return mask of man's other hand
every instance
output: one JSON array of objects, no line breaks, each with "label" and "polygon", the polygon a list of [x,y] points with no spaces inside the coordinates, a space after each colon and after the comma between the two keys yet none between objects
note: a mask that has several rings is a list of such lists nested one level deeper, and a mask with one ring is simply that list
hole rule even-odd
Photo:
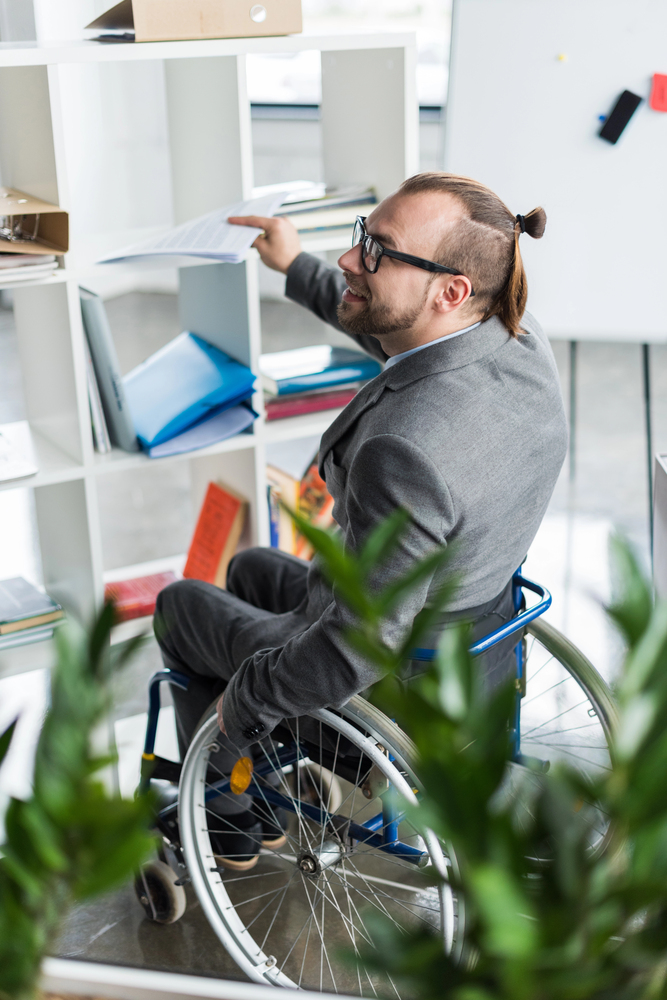
[{"label": "man's other hand", "polygon": [[238,217],[229,217],[227,221],[232,224],[249,226],[264,229],[263,233],[251,245],[257,249],[264,264],[271,268],[285,274],[291,264],[301,251],[301,246],[298,233],[294,225],[287,219],[283,217],[275,217],[242,216]]},{"label": "man's other hand", "polygon": [[217,719],[219,728],[222,733],[226,735],[226,732],[223,719],[223,705],[224,693],[220,698],[218,702],[216,707],[217,713]]}]

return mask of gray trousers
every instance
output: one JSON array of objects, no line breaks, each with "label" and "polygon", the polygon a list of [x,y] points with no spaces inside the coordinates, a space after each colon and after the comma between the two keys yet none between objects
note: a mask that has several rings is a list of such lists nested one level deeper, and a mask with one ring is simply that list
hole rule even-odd
[{"label": "gray trousers", "polygon": [[[187,692],[172,686],[181,760],[202,718],[244,660],[260,649],[277,647],[312,624],[306,614],[308,563],[275,549],[251,548],[236,555],[230,563],[226,591],[195,579],[173,583],[159,594],[156,609],[156,634],[166,666],[187,675],[191,680]],[[463,620],[473,623],[472,638],[476,641],[513,616],[511,583],[498,597],[477,608],[443,615],[443,629]],[[513,636],[477,659],[488,684],[494,687],[515,670],[513,651],[517,638]],[[236,747],[221,735],[221,753],[211,757],[211,763],[223,773],[228,774],[237,758],[251,753],[247,747]],[[250,807],[250,798],[244,795],[220,801],[219,811],[233,812]],[[261,753],[261,747],[255,747],[255,754]]]},{"label": "gray trousers", "polygon": [[[239,553],[230,561],[226,590],[198,580],[182,580],[170,585],[158,595],[155,617],[155,631],[165,665],[186,675],[191,681],[186,692],[172,684],[180,755],[183,760],[189,744],[201,721],[242,662],[260,648],[281,644],[288,639],[285,629],[296,635],[309,624],[298,609],[305,606],[308,563],[275,549],[253,548]],[[210,765],[227,775],[238,757],[253,754],[247,747],[235,746],[221,733],[218,742],[222,750],[210,758]],[[249,808],[252,799],[246,795],[222,797],[210,805],[219,812],[229,815]],[[257,625],[267,640],[258,642]],[[261,747],[255,747],[255,756],[262,755]]]}]

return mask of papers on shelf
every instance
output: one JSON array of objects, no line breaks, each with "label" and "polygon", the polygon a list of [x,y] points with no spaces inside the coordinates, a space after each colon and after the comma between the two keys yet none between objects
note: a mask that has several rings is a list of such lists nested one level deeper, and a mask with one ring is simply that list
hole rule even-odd
[{"label": "papers on shelf", "polygon": [[0,253],[0,284],[13,284],[19,281],[30,280],[37,280],[53,273],[57,268],[57,263],[55,255],[43,255],[35,256],[20,254]]},{"label": "papers on shelf", "polygon": [[235,435],[249,427],[257,416],[250,408],[243,405],[236,405],[202,421],[178,435],[162,443],[150,448],[148,452],[151,458],[159,458],[183,453],[210,446]]},{"label": "papers on shelf", "polygon": [[8,481],[25,478],[36,474],[38,470],[35,460],[31,435],[28,421],[19,421],[17,422],[0,425],[0,482]]},{"label": "papers on shelf", "polygon": [[143,258],[170,258],[189,257],[235,263],[244,259],[250,247],[262,230],[245,226],[231,225],[227,222],[228,217],[236,215],[255,215],[271,217],[284,200],[284,188],[279,191],[261,197],[232,204],[179,226],[160,236],[146,240],[104,258],[98,263],[114,263]]}]

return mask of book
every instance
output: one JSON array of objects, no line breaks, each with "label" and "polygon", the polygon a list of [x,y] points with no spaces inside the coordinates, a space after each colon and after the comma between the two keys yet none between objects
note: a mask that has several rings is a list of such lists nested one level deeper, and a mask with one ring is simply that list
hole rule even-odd
[{"label": "book", "polygon": [[4,635],[0,635],[0,651],[3,650],[33,643],[48,640],[53,636],[55,629],[53,624],[28,628]]},{"label": "book", "polygon": [[265,401],[265,419],[268,421],[344,407],[353,399],[359,389],[355,386],[329,391],[289,395],[282,397],[268,397]]},{"label": "book", "polygon": [[358,186],[323,189],[323,185],[314,183],[310,186],[301,189],[293,188],[287,193],[280,208],[276,211],[275,215],[292,215],[354,205],[360,209],[359,214],[362,214],[377,203],[377,197],[373,188]]},{"label": "book", "polygon": [[0,636],[56,621],[63,617],[62,607],[45,594],[22,577],[16,577],[0,581]]},{"label": "book", "polygon": [[246,404],[238,404],[213,413],[180,434],[148,449],[148,453],[151,458],[160,458],[204,448],[242,432],[252,425],[258,415]]},{"label": "book", "polygon": [[139,446],[129,407],[127,402],[116,351],[104,304],[100,297],[87,289],[80,288],[79,292],[84,330],[88,343],[100,396],[111,443],[128,452],[135,452],[139,450]]},{"label": "book", "polygon": [[236,550],[246,519],[248,503],[244,497],[222,482],[210,482],[199,515],[183,572],[184,578],[199,579],[224,589],[226,585],[227,569],[230,561]]},{"label": "book", "polygon": [[316,345],[297,349],[261,355],[259,361],[262,386],[268,393],[277,396],[307,392],[312,389],[337,386],[355,382],[366,381],[378,375],[382,369],[380,363],[362,352],[351,348],[334,347],[327,345]]},{"label": "book", "polygon": [[284,193],[276,192],[261,197],[235,203],[219,209],[172,229],[165,233],[116,252],[102,259],[97,263],[113,263],[142,258],[176,258],[169,263],[178,264],[178,258],[193,257],[235,263],[239,262],[245,258],[252,244],[263,230],[257,228],[230,224],[227,220],[231,216],[255,215],[267,217],[272,216],[283,201]]},{"label": "book", "polygon": [[288,510],[295,511],[318,527],[325,529],[333,525],[333,510],[334,502],[318,469],[317,453],[308,464],[302,476],[298,478],[275,465],[267,465],[268,497],[271,546],[303,559],[312,559],[313,551],[309,541],[297,530]]},{"label": "book", "polygon": [[364,201],[342,205],[305,208],[300,206],[296,211],[293,205],[290,212],[281,213],[290,220],[301,234],[306,234],[324,230],[340,228],[350,228],[354,226],[357,216],[368,214],[375,204],[375,200],[370,202]]},{"label": "book", "polygon": [[98,387],[87,338],[84,336],[84,349],[86,361],[87,385],[94,445],[97,452],[105,454],[111,451],[111,444]]},{"label": "book", "polygon": [[39,471],[35,459],[30,427],[27,421],[19,421],[0,425],[0,482],[23,479],[34,475]]},{"label": "book", "polygon": [[150,449],[178,435],[216,410],[220,412],[247,399],[252,395],[255,378],[249,369],[195,334],[184,332],[155,353],[125,376],[123,383],[127,400],[139,440],[144,448]]},{"label": "book", "polygon": [[297,532],[293,521],[287,509],[294,511],[298,510],[299,490],[299,480],[283,470],[274,465],[268,464],[266,468],[270,525],[271,546],[295,556],[297,544]]},{"label": "book", "polygon": [[114,603],[114,617],[116,622],[121,622],[154,614],[156,599],[161,590],[178,579],[173,571],[167,571],[141,577],[133,578],[127,580],[110,582],[105,585],[105,601]]},{"label": "book", "polygon": [[[326,529],[332,526],[334,501],[327,489],[325,481],[319,474],[318,461],[318,456],[316,453],[299,485],[298,512],[314,526],[322,529]],[[314,551],[309,541],[300,533],[296,531],[296,548],[295,555],[304,559],[312,559]]]}]

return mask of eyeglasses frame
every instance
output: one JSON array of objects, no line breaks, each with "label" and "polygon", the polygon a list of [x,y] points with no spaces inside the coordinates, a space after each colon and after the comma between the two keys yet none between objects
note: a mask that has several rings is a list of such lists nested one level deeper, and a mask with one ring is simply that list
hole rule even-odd
[{"label": "eyeglasses frame", "polygon": [[[386,256],[409,264],[431,272],[446,273],[456,276],[466,276],[460,271],[435,262],[412,255],[386,248],[374,237],[367,233],[365,223],[367,217],[357,216],[354,227],[352,247],[362,244],[371,239],[380,250],[375,270],[371,270],[366,264],[363,249],[361,256],[362,265],[368,273],[375,274],[379,268],[382,257]],[[360,226],[363,234],[361,238],[355,242],[355,234],[358,226]],[[471,298],[475,294],[471,285]]]}]

